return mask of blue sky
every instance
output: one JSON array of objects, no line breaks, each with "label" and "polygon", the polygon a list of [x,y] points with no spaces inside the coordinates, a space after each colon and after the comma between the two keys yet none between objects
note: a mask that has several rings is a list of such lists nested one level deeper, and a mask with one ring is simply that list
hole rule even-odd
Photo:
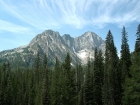
[{"label": "blue sky", "polygon": [[41,33],[45,30],[50,29],[60,32],[60,35],[66,34],[70,34],[72,37],[76,37],[82,34],[87,31],[92,31],[99,35],[104,41],[106,39],[105,38],[109,29],[110,29],[114,37],[114,41],[116,46],[118,50],[118,52],[120,51],[121,41],[121,33],[123,25],[126,27],[126,31],[128,32],[128,37],[130,49],[132,52],[134,49],[135,41],[136,37],[135,35],[137,28],[138,24],[140,24],[140,0],[0,0],[0,51],[15,48],[23,45],[27,45],[37,34]]}]

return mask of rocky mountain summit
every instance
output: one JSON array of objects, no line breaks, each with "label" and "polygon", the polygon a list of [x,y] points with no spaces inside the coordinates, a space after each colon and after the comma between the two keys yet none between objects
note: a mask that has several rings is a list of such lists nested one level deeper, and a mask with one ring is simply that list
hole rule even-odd
[{"label": "rocky mountain summit", "polygon": [[94,51],[95,47],[102,50],[103,54],[105,50],[105,43],[98,35],[93,32],[86,32],[82,35],[78,37],[74,38],[69,35],[70,34],[65,34],[62,36],[60,36],[59,32],[56,32],[52,30],[45,30],[43,33],[39,34],[34,38],[32,40],[27,46],[24,46],[10,50],[8,50],[0,52],[0,62],[2,62],[6,60],[8,60],[10,63],[19,64],[19,63],[24,66],[25,65],[32,65],[38,50],[40,57],[43,57],[44,52],[45,53],[47,54],[49,63],[52,64],[55,62],[55,58],[57,57],[61,63],[62,62],[63,62],[68,51],[70,53],[72,60],[72,64],[75,64],[76,62],[80,62],[84,64],[87,62],[87,57],[93,58],[94,60]]},{"label": "rocky mountain summit", "polygon": [[73,49],[73,51],[81,61],[81,62],[85,64],[87,62],[86,58],[87,60],[87,57],[89,57],[93,59],[94,59],[94,50],[97,46],[97,48],[102,50],[103,54],[105,51],[105,43],[98,35],[93,32],[87,31],[89,32],[86,32],[82,35],[78,37],[74,38],[73,39],[70,35],[66,34],[62,36],[63,39],[66,45],[68,45],[68,46],[72,51]]}]

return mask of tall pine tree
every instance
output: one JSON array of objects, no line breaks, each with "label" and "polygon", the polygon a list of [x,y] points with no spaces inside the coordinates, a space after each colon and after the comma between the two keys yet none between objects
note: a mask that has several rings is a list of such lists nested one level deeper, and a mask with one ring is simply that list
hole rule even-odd
[{"label": "tall pine tree", "polygon": [[132,65],[130,71],[130,72],[132,76],[131,78],[126,78],[125,80],[124,89],[123,104],[126,105],[139,105],[140,103],[140,25],[139,23],[138,28],[136,34],[137,38],[136,39],[135,46],[135,50],[133,54],[132,52]]},{"label": "tall pine tree", "polygon": [[60,80],[59,82],[60,74],[60,67],[58,59],[56,57],[56,61],[54,69],[52,73],[51,85],[50,92],[51,101],[51,105],[59,105],[60,103]]},{"label": "tall pine tree", "polygon": [[45,53],[43,61],[43,67],[45,68],[43,68],[45,72],[44,73],[43,81],[42,82],[42,88],[41,97],[41,101],[42,105],[50,105],[49,94],[49,70],[47,64],[47,58]]},{"label": "tall pine tree", "polygon": [[91,71],[91,62],[89,57],[88,56],[88,60],[87,64],[85,77],[84,86],[84,104],[87,105],[92,105],[93,103],[93,82],[92,75],[93,75]]},{"label": "tall pine tree", "polygon": [[34,70],[35,76],[34,74],[35,77],[33,78],[37,79],[35,81],[38,85],[39,81],[40,76],[39,78],[40,74],[40,70],[39,72],[40,66],[40,58],[39,51],[37,51],[37,54],[35,60],[34,66]]},{"label": "tall pine tree", "polygon": [[137,29],[136,36],[137,36],[135,46],[135,52],[139,52],[140,50],[140,24],[139,24]]},{"label": "tall pine tree", "polygon": [[122,38],[121,53],[121,59],[120,57],[121,61],[121,71],[122,83],[124,83],[125,77],[131,75],[129,73],[131,65],[131,60],[129,46],[128,44],[127,33],[124,26],[123,25],[122,34]]},{"label": "tall pine tree", "polygon": [[108,105],[117,105],[121,104],[120,91],[121,90],[120,87],[119,83],[120,83],[118,78],[119,74],[117,67],[118,69],[118,59],[116,47],[115,48],[113,37],[111,32],[109,29],[106,39],[106,43],[105,58],[104,73],[104,79],[103,92],[102,90],[103,94],[103,104]]},{"label": "tall pine tree", "polygon": [[95,105],[102,105],[102,92],[103,78],[103,59],[101,50],[98,52],[96,47],[95,51],[94,60],[94,68],[93,73],[94,71],[93,75],[94,73],[93,80],[93,93],[94,97],[93,95],[93,101]]},{"label": "tall pine tree", "polygon": [[124,90],[124,86],[126,77],[130,77],[130,68],[132,64],[131,61],[130,52],[128,43],[127,34],[127,33],[124,26],[123,25],[122,34],[122,42],[121,49],[120,64],[120,68],[121,76],[120,74],[121,79],[120,77],[121,81],[121,85],[122,89],[121,88],[122,94],[122,96],[124,96],[124,92],[123,94]]},{"label": "tall pine tree", "polygon": [[74,78],[75,74],[73,72],[71,68],[71,60],[70,55],[71,54],[67,53],[64,63],[63,62],[62,67],[63,71],[60,72],[62,72],[61,77],[61,100],[60,98],[61,102],[61,105],[73,105],[75,102],[75,97],[76,91],[75,87]]}]

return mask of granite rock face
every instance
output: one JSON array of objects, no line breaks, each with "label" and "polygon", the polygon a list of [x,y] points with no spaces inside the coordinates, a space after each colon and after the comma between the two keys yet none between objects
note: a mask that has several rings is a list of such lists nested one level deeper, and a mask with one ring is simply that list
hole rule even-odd
[{"label": "granite rock face", "polygon": [[27,46],[24,46],[10,50],[8,50],[0,52],[0,62],[4,61],[4,59],[8,60],[9,62],[17,64],[16,63],[16,62],[20,63],[24,66],[25,65],[32,65],[36,55],[38,51],[40,55],[40,57],[43,57],[43,54],[46,53],[48,57],[50,64],[54,64],[56,56],[58,58],[60,62],[63,62],[68,51],[68,54],[69,52],[72,59],[72,62],[73,66],[77,62],[84,64],[87,62],[87,57],[94,59],[94,50],[97,46],[97,48],[102,50],[103,54],[105,51],[105,43],[98,35],[93,32],[86,32],[82,35],[78,37],[74,38],[69,35],[70,34],[65,34],[62,36],[60,36],[59,32],[56,32],[52,30],[45,30],[43,33],[39,34],[34,38],[31,41]]},{"label": "granite rock face", "polygon": [[105,50],[105,43],[98,35],[93,32],[87,31],[89,32],[86,32],[82,35],[78,37],[74,38],[70,37],[70,35],[66,35],[62,36],[64,37],[63,39],[65,43],[66,44],[70,47],[71,51],[72,49],[73,51],[78,57],[81,61],[81,62],[85,64],[87,62],[86,58],[87,60],[87,57],[89,57],[93,59],[94,59],[94,51],[96,47],[99,49],[101,49],[104,54]]}]

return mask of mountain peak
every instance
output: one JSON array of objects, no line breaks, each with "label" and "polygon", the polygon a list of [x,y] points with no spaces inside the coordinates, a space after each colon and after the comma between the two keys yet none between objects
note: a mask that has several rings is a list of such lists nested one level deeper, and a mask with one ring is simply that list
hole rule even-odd
[{"label": "mountain peak", "polygon": [[89,31],[86,32],[82,35],[78,37],[72,38],[69,34],[65,34],[62,36],[60,36],[59,32],[48,29],[50,30],[46,30],[40,34],[39,34],[34,38],[32,40],[29,44],[29,45],[22,47],[17,48],[19,49],[15,49],[3,52],[0,52],[0,61],[3,61],[3,59],[7,59],[12,62],[15,60],[13,59],[20,59],[21,62],[25,62],[27,65],[27,63],[31,65],[32,64],[35,57],[36,56],[34,56],[38,50],[41,56],[42,56],[43,53],[47,53],[48,58],[51,62],[55,62],[55,57],[57,57],[61,63],[63,61],[67,53],[68,52],[69,52],[73,61],[71,62],[75,63],[76,61],[77,60],[85,65],[87,57],[89,56],[89,57],[94,59],[94,53],[95,47],[102,50],[104,54],[105,43],[98,35],[93,32]]},{"label": "mountain peak", "polygon": [[59,34],[59,32],[51,30],[52,29],[47,29],[49,30],[46,30],[40,34],[44,35],[50,35]]},{"label": "mountain peak", "polygon": [[69,34],[65,34],[61,37],[66,40],[70,40],[73,39]]},{"label": "mountain peak", "polygon": [[99,36],[95,33],[90,31],[88,31],[86,32],[81,36]]},{"label": "mountain peak", "polygon": [[50,29],[46,30],[42,33],[45,33],[52,34],[54,31]]},{"label": "mountain peak", "polygon": [[71,37],[70,34],[64,34],[62,37],[64,36],[65,37]]}]

